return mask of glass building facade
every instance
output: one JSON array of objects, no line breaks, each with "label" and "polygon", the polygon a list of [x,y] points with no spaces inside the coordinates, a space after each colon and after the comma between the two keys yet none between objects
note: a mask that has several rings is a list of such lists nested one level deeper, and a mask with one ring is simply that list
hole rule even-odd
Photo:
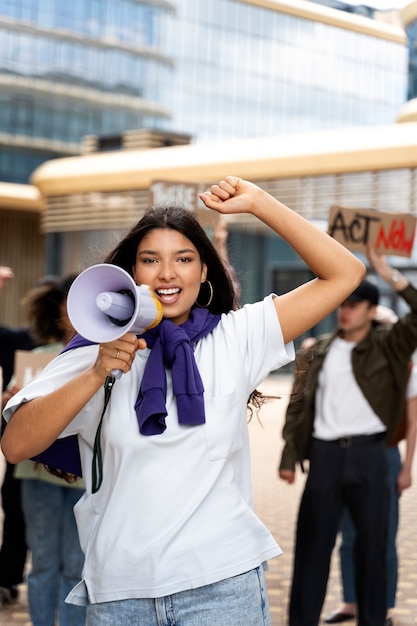
[{"label": "glass building facade", "polygon": [[406,98],[407,70],[407,50],[404,44],[322,22],[234,0],[177,0],[176,28],[170,48],[175,59],[176,70],[170,109],[177,129],[185,130],[199,139],[209,140],[309,132],[315,130],[392,123],[395,119],[399,108]]},{"label": "glass building facade", "polygon": [[131,128],[158,127],[169,112],[164,106],[164,90],[170,88],[173,70],[172,60],[163,54],[163,43],[167,38],[167,29],[173,13],[171,4],[163,2],[137,2],[133,0],[73,0],[67,3],[60,0],[0,0],[0,152],[0,179],[4,181],[27,182],[32,171],[45,159],[78,153],[82,136],[90,134],[117,134]]},{"label": "glass building facade", "polygon": [[116,135],[130,129],[145,128],[163,129],[190,135],[196,143],[200,141],[309,132],[315,130],[392,123],[406,96],[407,74],[407,47],[401,39],[346,24],[294,14],[290,2],[278,3],[276,9],[262,7],[257,1],[229,0],[150,0],[143,2],[131,0],[0,0],[0,181],[27,182],[32,171],[46,159],[79,153],[81,138],[86,135]]},{"label": "glass building facade", "polygon": [[409,63],[408,86],[408,98],[409,100],[417,98],[417,19],[415,19],[406,25],[406,30],[409,46]]},{"label": "glass building facade", "polygon": [[366,3],[360,4],[353,4],[350,2],[345,2],[341,0],[313,0],[315,3],[351,13],[373,18],[376,9],[369,5],[368,7]]}]

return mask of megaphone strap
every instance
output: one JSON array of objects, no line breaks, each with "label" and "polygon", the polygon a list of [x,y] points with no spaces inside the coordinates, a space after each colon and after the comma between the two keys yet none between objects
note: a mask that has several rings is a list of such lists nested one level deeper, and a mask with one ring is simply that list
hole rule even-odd
[{"label": "megaphone strap", "polygon": [[103,466],[101,442],[101,433],[103,420],[108,404],[115,380],[113,376],[107,376],[104,386],[104,404],[99,423],[97,429],[94,442],[92,466],[92,494],[96,493],[99,489],[102,483],[103,477]]}]

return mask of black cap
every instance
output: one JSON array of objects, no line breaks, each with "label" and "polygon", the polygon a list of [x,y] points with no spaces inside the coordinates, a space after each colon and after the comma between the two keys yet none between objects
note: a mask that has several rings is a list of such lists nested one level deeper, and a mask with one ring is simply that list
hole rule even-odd
[{"label": "black cap", "polygon": [[369,301],[373,305],[377,305],[379,301],[379,291],[377,287],[372,283],[368,280],[364,279],[359,285],[346,299],[346,301],[354,302],[365,301]]}]

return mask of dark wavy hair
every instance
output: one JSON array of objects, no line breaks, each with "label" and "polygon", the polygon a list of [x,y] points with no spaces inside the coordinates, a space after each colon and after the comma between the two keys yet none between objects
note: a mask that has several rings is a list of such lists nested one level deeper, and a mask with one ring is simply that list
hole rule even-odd
[{"label": "dark wavy hair", "polygon": [[[238,295],[234,287],[229,270],[224,264],[211,241],[193,214],[188,210],[179,206],[154,206],[147,209],[139,221],[106,257],[104,262],[119,266],[132,275],[132,268],[136,262],[136,255],[138,246],[144,236],[154,229],[169,229],[177,231],[189,239],[198,251],[202,262],[207,265],[207,279],[213,286],[213,299],[207,308],[211,313],[220,314],[238,308]],[[202,302],[207,301],[207,288],[203,283],[200,289],[202,295],[196,299]]]},{"label": "dark wavy hair", "polygon": [[46,279],[40,279],[36,285],[26,293],[21,302],[27,321],[30,325],[31,333],[38,345],[43,345],[54,342],[61,342],[65,340],[65,329],[62,325],[62,315],[61,306],[66,299],[70,287],[76,275],[72,274],[64,278],[52,277],[46,277]]},{"label": "dark wavy hair", "polygon": [[[239,293],[233,281],[231,269],[225,265],[210,239],[193,214],[188,210],[180,206],[171,205],[167,206],[150,206],[139,221],[107,256],[104,261],[121,267],[131,275],[133,265],[135,264],[138,245],[145,235],[155,229],[169,229],[177,231],[189,239],[195,246],[200,256],[201,262],[207,265],[207,280],[211,282],[213,289],[213,297],[207,309],[212,313],[217,314],[226,313],[239,307]],[[248,399],[249,420],[261,408],[265,401],[275,398],[275,396],[267,396],[255,389]],[[207,292],[201,294],[201,302],[207,301]],[[205,289],[204,282],[200,288],[200,292]],[[200,293],[196,300],[200,300]]]}]

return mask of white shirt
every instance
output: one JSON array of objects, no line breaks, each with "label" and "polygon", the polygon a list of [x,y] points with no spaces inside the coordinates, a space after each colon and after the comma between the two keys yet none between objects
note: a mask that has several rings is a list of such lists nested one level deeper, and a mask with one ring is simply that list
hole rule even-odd
[{"label": "white shirt", "polygon": [[351,355],[356,342],[348,342],[337,336],[331,343],[319,374],[315,402],[314,437],[323,440],[330,440],[348,436],[375,434],[387,430],[382,421],[372,409],[357,383],[353,373]]},{"label": "white shirt", "polygon": [[[72,603],[86,603],[86,594],[91,603],[130,598],[158,597],[209,584],[244,572],[281,553],[279,546],[253,510],[247,418],[247,400],[251,392],[268,374],[294,358],[293,344],[284,345],[281,330],[271,295],[263,301],[223,316],[219,325],[196,345],[195,356],[205,390],[206,425],[187,427],[178,423],[176,404],[172,391],[171,377],[167,376],[167,429],[163,434],[149,437],[140,435],[133,407],[149,351],[138,351],[131,371],[116,381],[103,423],[102,438],[103,460],[103,484],[96,494],[91,495],[91,466],[93,442],[103,404],[103,391],[98,392],[67,428],[64,435],[78,434],[83,470],[87,491],[75,509],[81,545],[86,555],[83,580],[68,596]],[[6,411],[6,419],[20,403],[52,391],[93,363],[97,354],[97,346],[76,349],[60,356],[44,370],[38,379],[13,397]]]},{"label": "white shirt", "polygon": [[407,400],[414,399],[417,395],[417,365],[415,364],[411,367],[411,371],[409,377],[407,386],[406,395]]}]

